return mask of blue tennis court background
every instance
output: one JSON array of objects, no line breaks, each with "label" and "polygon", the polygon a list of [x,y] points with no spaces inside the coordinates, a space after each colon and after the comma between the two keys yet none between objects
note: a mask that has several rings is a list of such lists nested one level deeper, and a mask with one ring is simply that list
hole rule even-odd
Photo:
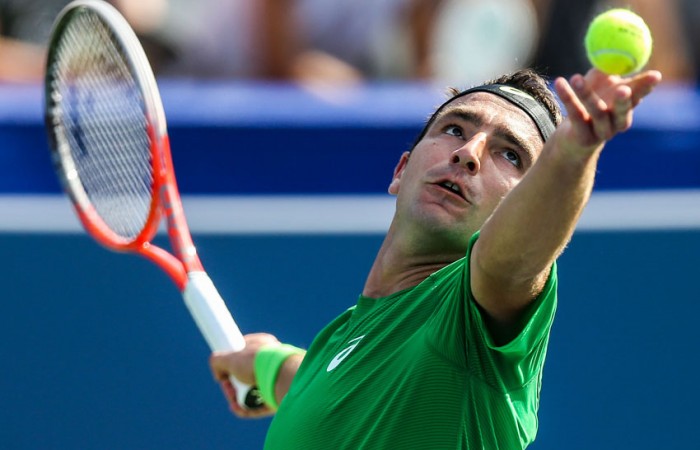
[{"label": "blue tennis court background", "polygon": [[[208,350],[169,279],[147,261],[106,251],[81,234],[6,232],[0,234],[5,292],[0,323],[0,449],[260,449],[268,421],[242,421],[230,415],[207,366]],[[560,305],[545,370],[537,450],[572,449],[696,449],[696,406],[700,400],[694,381],[700,368],[698,352],[698,268],[700,264],[700,228],[578,231],[560,262]],[[427,112],[441,99],[439,92],[420,86],[377,86],[331,101],[310,92],[263,86],[166,84],[163,94],[170,123],[175,162],[184,195],[268,195],[382,194],[400,153],[409,146]],[[203,262],[244,330],[273,332],[286,341],[305,347],[324,324],[355,302],[382,237],[380,233],[336,234],[280,234],[194,234]],[[700,187],[700,100],[693,90],[665,89],[642,105],[635,128],[612,143],[600,163],[597,191],[620,191],[696,189]],[[2,91],[0,104],[0,194],[57,194],[41,120],[40,93],[29,87]]]}]

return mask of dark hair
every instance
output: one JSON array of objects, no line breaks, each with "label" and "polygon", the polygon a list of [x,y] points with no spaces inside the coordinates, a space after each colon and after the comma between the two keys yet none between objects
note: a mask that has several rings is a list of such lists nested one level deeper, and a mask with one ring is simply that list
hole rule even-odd
[{"label": "dark hair", "polygon": [[548,80],[542,75],[532,69],[522,69],[511,74],[502,76],[484,84],[502,84],[516,87],[532,96],[548,110],[555,125],[558,125],[562,120],[562,115],[560,106],[548,84]]},{"label": "dark hair", "polygon": [[[547,110],[553,123],[557,126],[562,120],[562,113],[558,102],[548,85],[548,80],[542,75],[532,69],[526,68],[517,71],[486,82],[482,86],[497,84],[511,86],[523,91],[531,96]],[[448,99],[433,112],[426,122],[422,130],[415,141],[412,147],[413,148],[421,141],[441,110],[453,100],[466,91],[455,88],[448,88]]]}]

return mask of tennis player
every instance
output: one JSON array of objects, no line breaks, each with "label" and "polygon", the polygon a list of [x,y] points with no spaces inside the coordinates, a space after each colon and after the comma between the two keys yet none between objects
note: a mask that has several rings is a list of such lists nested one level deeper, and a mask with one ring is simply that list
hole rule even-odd
[{"label": "tennis player", "polygon": [[[222,386],[234,413],[247,418],[276,412],[264,445],[267,450],[362,449],[523,449],[535,439],[543,367],[557,302],[556,260],[568,243],[592,190],[597,162],[606,141],[631,127],[634,107],[662,80],[659,71],[647,71],[624,79],[594,71],[555,80],[554,87],[567,113],[563,121],[556,100],[542,77],[527,69],[475,88],[456,93],[432,115],[411,151],[401,156],[388,189],[397,198],[395,215],[356,305],[340,315],[317,335],[307,352],[279,342],[269,334],[249,335],[243,352],[212,354],[210,367]],[[236,403],[229,375],[259,386],[268,406],[258,411],[244,411]]]}]

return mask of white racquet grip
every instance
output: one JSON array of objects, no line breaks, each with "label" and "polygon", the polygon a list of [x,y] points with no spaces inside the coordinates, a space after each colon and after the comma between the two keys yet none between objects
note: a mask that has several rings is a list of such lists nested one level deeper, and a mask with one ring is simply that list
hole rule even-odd
[{"label": "white racquet grip", "polygon": [[[245,346],[245,340],[222,298],[209,277],[205,272],[189,272],[188,281],[183,292],[184,301],[192,316],[212,351],[241,351]],[[256,407],[254,396],[257,389],[241,382],[235,378],[230,378],[236,390],[238,403],[243,407],[248,409]]]}]

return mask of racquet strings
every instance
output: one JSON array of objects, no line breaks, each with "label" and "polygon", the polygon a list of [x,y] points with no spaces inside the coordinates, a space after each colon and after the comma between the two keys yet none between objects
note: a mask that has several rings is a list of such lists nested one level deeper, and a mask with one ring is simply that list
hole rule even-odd
[{"label": "racquet strings", "polygon": [[99,216],[114,233],[128,240],[135,239],[147,224],[153,196],[153,168],[145,104],[142,91],[133,74],[120,42],[97,14],[87,9],[77,10],[67,23],[47,71],[50,78],[49,91],[53,106],[49,112],[56,130],[56,143],[69,189],[81,189]]}]

